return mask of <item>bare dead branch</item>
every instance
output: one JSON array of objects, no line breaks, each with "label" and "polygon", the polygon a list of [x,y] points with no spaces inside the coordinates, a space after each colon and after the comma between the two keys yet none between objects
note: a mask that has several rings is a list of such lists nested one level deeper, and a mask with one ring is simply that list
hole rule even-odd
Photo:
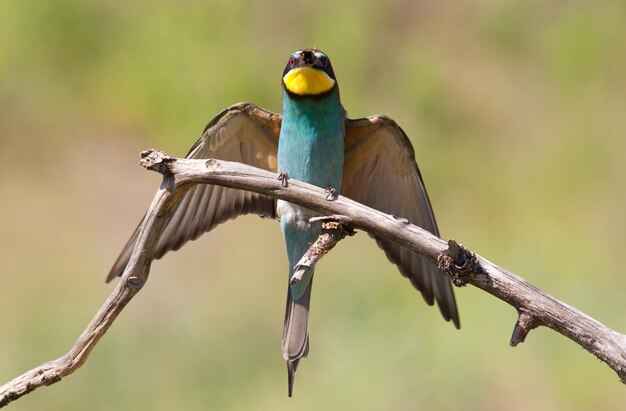
[{"label": "bare dead branch", "polygon": [[[161,152],[152,150],[142,153],[141,165],[164,175],[163,181],[146,215],[138,240],[127,268],[115,289],[68,353],[59,359],[44,364],[21,375],[0,388],[0,407],[43,385],[51,385],[78,369],[87,359],[91,351],[124,307],[143,286],[147,280],[153,253],[169,214],[181,195],[193,184],[214,184],[256,192],[298,204],[327,215],[334,215],[338,221],[398,243],[438,263],[457,285],[471,284],[517,308],[519,315],[511,340],[513,346],[523,342],[530,330],[541,325],[558,332],[575,342],[604,362],[617,373],[622,382],[626,384],[626,336],[613,330],[574,308],[554,298],[517,276],[472,253],[452,240],[448,243],[426,231],[404,220],[367,207],[342,196],[330,199],[324,189],[291,179],[286,187],[273,173],[246,165],[212,159],[208,160],[175,159]],[[319,246],[325,251],[312,253],[309,264],[313,264],[338,241]]]},{"label": "bare dead branch", "polygon": [[134,251],[121,279],[109,297],[79,337],[70,351],[62,357],[39,366],[25,373],[0,387],[0,408],[41,386],[55,383],[77,370],[87,359],[92,350],[122,310],[144,285],[147,279],[152,259],[152,252],[155,248],[167,220],[168,212],[174,205],[182,190],[178,190],[175,196],[173,191],[176,181],[165,165],[175,159],[157,154],[151,154],[142,157],[141,163],[144,167],[161,172],[164,176],[163,181],[150,207],[145,219]]},{"label": "bare dead branch", "polygon": [[314,243],[310,245],[307,251],[300,260],[296,266],[296,270],[290,280],[290,284],[298,283],[303,277],[305,273],[315,266],[316,263],[333,248],[340,241],[347,236],[351,236],[356,234],[348,222],[340,222],[345,218],[342,216],[325,216],[323,217],[314,217],[309,220],[314,221],[323,221],[321,231]]}]

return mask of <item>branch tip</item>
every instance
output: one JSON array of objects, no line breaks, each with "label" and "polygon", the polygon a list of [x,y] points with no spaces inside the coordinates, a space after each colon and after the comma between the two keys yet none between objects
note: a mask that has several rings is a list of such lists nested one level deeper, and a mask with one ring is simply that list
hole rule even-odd
[{"label": "branch tip", "polygon": [[295,267],[295,271],[293,275],[290,280],[290,285],[293,285],[301,281],[304,275],[310,268],[312,267],[299,264]]},{"label": "branch tip", "polygon": [[333,248],[336,244],[347,236],[352,236],[356,233],[352,225],[345,216],[338,216],[345,221],[337,221],[336,216],[323,216],[310,218],[310,222],[321,221],[321,230],[316,240],[309,247],[307,251],[295,267],[295,270],[289,281],[291,285],[298,283],[310,269],[312,269],[319,260]]},{"label": "branch tip", "polygon": [[140,165],[145,168],[149,170],[158,172],[164,175],[168,175],[172,174],[168,164],[174,163],[177,159],[168,155],[162,151],[151,149],[140,152]]},{"label": "branch tip", "polygon": [[519,344],[524,342],[526,337],[531,330],[538,327],[540,325],[539,321],[525,311],[520,311],[517,321],[514,328],[510,342],[510,346],[514,347]]}]

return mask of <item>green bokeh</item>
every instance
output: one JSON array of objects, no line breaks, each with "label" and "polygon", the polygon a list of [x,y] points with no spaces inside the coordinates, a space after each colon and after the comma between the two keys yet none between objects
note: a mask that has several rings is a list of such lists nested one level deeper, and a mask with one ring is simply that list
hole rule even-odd
[{"label": "green bokeh", "polygon": [[[626,5],[623,1],[393,2],[318,2],[299,5],[289,1],[190,2],[42,0],[35,2],[5,0],[0,3],[0,257],[0,384],[36,365],[64,354],[112,289],[102,281],[112,261],[148,205],[160,179],[137,166],[137,152],[154,146],[176,155],[184,155],[210,118],[230,104],[248,100],[275,111],[280,110],[279,77],[288,54],[299,47],[316,46],[331,55],[345,106],[352,117],[384,112],[397,120],[412,138],[444,237],[459,240],[477,252],[619,331],[626,330],[622,251],[626,229]],[[81,370],[58,384],[35,391],[11,405],[14,410],[206,409],[233,410],[327,409],[600,410],[626,409],[626,395],[615,374],[576,345],[553,332],[539,328],[518,349],[507,346],[515,318],[514,309],[473,288],[457,289],[463,328],[457,332],[426,305],[364,233],[345,241],[318,266],[312,311],[311,354],[300,366],[293,399],[286,397],[286,372],[280,350],[287,264],[277,223],[246,217],[227,224],[154,265],[149,283],[116,321]]]}]

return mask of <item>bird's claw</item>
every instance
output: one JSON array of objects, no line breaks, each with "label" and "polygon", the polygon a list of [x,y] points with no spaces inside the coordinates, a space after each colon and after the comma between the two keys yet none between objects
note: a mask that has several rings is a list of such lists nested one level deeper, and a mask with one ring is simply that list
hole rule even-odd
[{"label": "bird's claw", "polygon": [[403,217],[400,217],[392,214],[392,217],[401,223],[406,224],[410,224],[409,220]]},{"label": "bird's claw", "polygon": [[288,185],[288,172],[283,169],[282,168],[278,175],[277,179],[281,181],[282,185],[282,187],[287,187]]},{"label": "bird's claw", "polygon": [[337,191],[334,187],[330,186],[325,189],[325,193],[327,193],[326,198],[326,200],[333,201],[337,199],[338,195]]}]

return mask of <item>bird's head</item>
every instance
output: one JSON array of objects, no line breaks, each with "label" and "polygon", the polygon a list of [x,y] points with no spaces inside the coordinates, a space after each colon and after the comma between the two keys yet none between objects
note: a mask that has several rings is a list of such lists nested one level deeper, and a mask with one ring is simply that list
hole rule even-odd
[{"label": "bird's head", "polygon": [[282,83],[286,90],[291,94],[301,96],[313,96],[325,94],[333,89],[336,85],[336,79],[329,58],[322,52],[314,48],[305,48],[292,53],[285,68],[282,79]]}]

